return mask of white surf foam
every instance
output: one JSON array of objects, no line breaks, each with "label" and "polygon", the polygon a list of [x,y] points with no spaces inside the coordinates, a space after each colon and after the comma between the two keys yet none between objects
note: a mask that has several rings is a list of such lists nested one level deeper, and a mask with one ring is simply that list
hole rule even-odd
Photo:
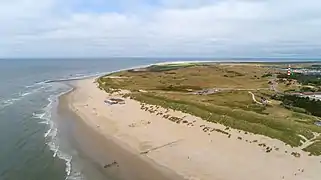
[{"label": "white surf foam", "polygon": [[50,128],[44,135],[44,137],[46,137],[51,133],[52,129]]},{"label": "white surf foam", "polygon": [[56,137],[58,130],[56,126],[55,128],[55,124],[51,121],[49,121],[48,125],[49,123],[49,128],[45,134],[44,135],[45,138],[49,137],[53,138],[52,139]]},{"label": "white surf foam", "polygon": [[6,107],[10,106],[26,97],[27,96],[34,94],[40,91],[49,87],[51,87],[47,85],[43,84],[41,86],[33,89],[27,88],[22,91],[18,93],[12,94],[10,99],[5,99],[0,101],[0,109],[2,109]]},{"label": "white surf foam", "polygon": [[39,119],[43,119],[43,116],[46,114],[44,113],[33,113],[33,118]]},{"label": "white surf foam", "polygon": [[30,95],[31,95],[40,91],[49,87],[48,85],[42,85],[41,87],[30,90],[26,92],[20,92],[19,95],[20,97],[24,97]]},{"label": "white surf foam", "polygon": [[4,108],[5,107],[9,106],[15,103],[15,102],[20,100],[22,98],[17,97],[19,98],[13,98],[5,100],[2,100],[0,103],[0,107]]},{"label": "white surf foam", "polygon": [[20,96],[22,97],[32,94],[32,91],[24,93],[23,92]]},{"label": "white surf foam", "polygon": [[62,152],[59,148],[59,146],[57,142],[54,142],[58,140],[56,139],[52,139],[51,141],[47,143],[47,144],[49,148],[53,153],[53,157],[57,157],[56,156],[61,159],[65,161],[66,169],[65,168],[66,174],[66,180],[69,177],[72,171],[72,167],[71,162],[72,160],[72,156],[71,156],[66,153]]},{"label": "white surf foam", "polygon": [[72,173],[69,175],[70,176],[65,179],[67,180],[84,180],[85,179],[83,175],[79,172],[75,172],[77,173]]},{"label": "white surf foam", "polygon": [[38,122],[42,124],[47,124],[51,126],[54,126],[50,124],[54,123],[52,122],[51,121],[51,111],[53,107],[54,100],[54,96],[50,96],[48,99],[49,103],[46,107],[43,108],[41,113],[33,113],[33,118],[41,119],[45,121]]},{"label": "white surf foam", "polygon": [[33,83],[35,84],[24,86],[27,88],[31,88],[44,85],[45,83],[45,81],[40,81],[42,82]]},{"label": "white surf foam", "polygon": [[88,78],[95,77],[105,74],[106,73],[96,72],[98,73],[82,74],[78,74],[70,75],[69,77],[57,79],[48,80],[44,81],[44,82],[48,84],[53,83],[57,83],[67,81],[79,80]]},{"label": "white surf foam", "polygon": [[32,114],[34,118],[41,119],[39,123],[48,125],[48,129],[44,134],[44,136],[47,142],[46,143],[51,151],[53,152],[53,157],[57,157],[65,161],[66,169],[65,167],[66,175],[66,180],[80,180],[84,179],[80,172],[72,168],[72,156],[67,153],[62,151],[60,145],[59,139],[57,135],[59,134],[58,129],[56,124],[52,119],[52,112],[58,100],[59,96],[60,96],[72,90],[73,89],[69,89],[68,91],[61,93],[57,95],[51,95],[48,99],[49,102],[47,106],[44,107],[40,112]]}]

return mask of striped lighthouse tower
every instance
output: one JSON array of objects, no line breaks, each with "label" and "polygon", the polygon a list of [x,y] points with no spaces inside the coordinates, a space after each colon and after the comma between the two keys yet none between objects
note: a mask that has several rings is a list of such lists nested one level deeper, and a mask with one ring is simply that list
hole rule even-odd
[{"label": "striped lighthouse tower", "polygon": [[290,65],[288,66],[287,75],[290,76],[291,74],[291,66]]}]

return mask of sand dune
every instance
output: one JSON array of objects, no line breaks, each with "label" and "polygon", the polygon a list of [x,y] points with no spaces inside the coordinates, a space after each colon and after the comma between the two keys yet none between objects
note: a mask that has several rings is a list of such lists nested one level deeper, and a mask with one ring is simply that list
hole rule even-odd
[{"label": "sand dune", "polygon": [[[104,103],[104,99],[112,97],[120,97],[116,95],[110,95],[98,88],[93,79],[88,79],[75,82],[76,89],[69,94],[71,101],[70,106],[85,122],[100,133],[106,136],[115,138],[120,142],[126,144],[128,150],[145,158],[151,159],[158,164],[173,170],[186,179],[195,180],[280,180],[284,179],[291,180],[317,180],[321,179],[321,157],[312,157],[298,148],[292,148],[284,144],[283,142],[266,137],[224,127],[224,125],[209,123],[199,118],[180,112],[169,110],[154,106],[144,105],[139,102],[130,99],[126,99],[125,105],[108,105]],[[179,124],[171,121],[169,117],[175,117],[174,120],[179,119]]]}]

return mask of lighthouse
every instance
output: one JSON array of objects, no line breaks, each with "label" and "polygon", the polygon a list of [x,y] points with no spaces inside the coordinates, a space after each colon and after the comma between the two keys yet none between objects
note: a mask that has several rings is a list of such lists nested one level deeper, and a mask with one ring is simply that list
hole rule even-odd
[{"label": "lighthouse", "polygon": [[291,74],[291,66],[289,64],[287,71],[287,75],[290,76]]}]

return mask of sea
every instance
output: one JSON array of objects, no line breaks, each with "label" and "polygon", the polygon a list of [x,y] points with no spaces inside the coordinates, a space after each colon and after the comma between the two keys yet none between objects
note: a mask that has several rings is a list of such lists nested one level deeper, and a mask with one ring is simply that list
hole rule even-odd
[{"label": "sea", "polygon": [[[123,69],[142,66],[167,61],[182,61],[182,59],[134,58],[101,58],[99,59],[84,58],[80,59],[0,59],[0,180],[98,180],[98,178],[91,178],[84,170],[84,166],[80,164],[85,160],[79,156],[79,151],[69,140],[68,133],[63,132],[64,127],[57,123],[73,117],[64,116],[58,112],[59,96],[72,90],[72,88],[65,83],[65,80],[71,80],[97,76],[111,72]],[[192,59],[184,59],[185,62]]]},{"label": "sea", "polygon": [[80,79],[104,74],[122,69],[161,62],[165,60],[151,58],[147,59],[131,58],[121,58],[89,59],[4,59],[0,60],[0,180],[67,180],[87,179],[77,167],[74,156],[78,153],[76,148],[73,148],[67,140],[58,125],[57,121],[66,118],[57,113],[57,108],[59,101],[59,96],[71,90],[71,87],[65,84],[64,80]]}]

